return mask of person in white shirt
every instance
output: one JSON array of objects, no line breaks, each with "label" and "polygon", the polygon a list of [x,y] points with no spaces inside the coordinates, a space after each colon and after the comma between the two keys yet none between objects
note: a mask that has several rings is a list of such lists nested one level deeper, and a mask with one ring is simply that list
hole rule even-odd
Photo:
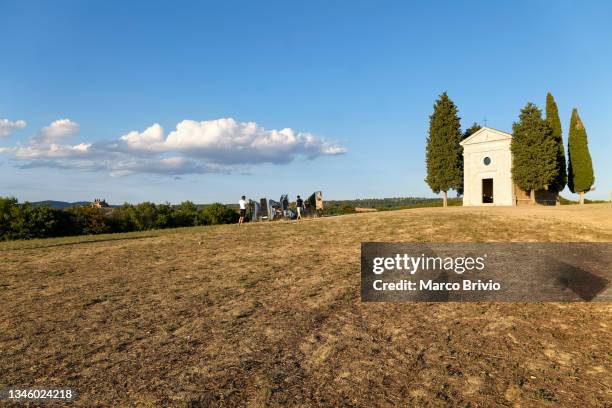
[{"label": "person in white shirt", "polygon": [[246,207],[247,203],[246,201],[246,197],[243,195],[239,201],[240,214],[239,223],[238,221],[239,226],[242,225],[246,214]]}]

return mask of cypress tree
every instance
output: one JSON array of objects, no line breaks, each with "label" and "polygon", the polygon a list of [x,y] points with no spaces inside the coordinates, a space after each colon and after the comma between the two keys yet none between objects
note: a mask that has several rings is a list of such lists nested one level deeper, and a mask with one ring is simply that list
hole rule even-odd
[{"label": "cypress tree", "polygon": [[[458,195],[463,195],[464,191],[464,172],[463,174],[464,166],[464,161],[463,154],[461,154],[460,158],[461,164],[460,162],[461,176],[461,183],[457,190]],[[462,140],[464,140],[473,134],[477,131],[481,129],[481,127],[478,123],[474,122],[471,127],[465,130],[462,135]]]},{"label": "cypress tree", "polygon": [[482,128],[478,123],[474,122],[471,127],[465,130],[462,136],[462,140],[464,140]]},{"label": "cypress tree", "polygon": [[426,182],[435,194],[443,191],[443,206],[447,206],[448,189],[461,190],[463,181],[462,149],[459,143],[461,139],[460,120],[457,107],[445,92],[434,103],[434,111],[430,118],[430,123],[426,151],[427,173]]},{"label": "cypress tree", "polygon": [[548,188],[554,180],[557,173],[557,146],[548,122],[541,117],[541,110],[530,101],[521,111],[519,121],[513,124],[513,135],[511,143],[511,150],[513,158],[512,165],[512,177],[515,184],[520,188],[531,193],[531,202],[535,205],[535,191]]},{"label": "cypress tree", "polygon": [[557,165],[557,175],[551,184],[549,189],[557,193],[563,190],[567,183],[567,176],[566,163],[563,140],[562,139],[562,133],[561,122],[559,118],[557,105],[551,93],[549,91],[546,98],[546,118],[552,130],[552,134],[557,145],[556,151],[557,155],[556,163]]},{"label": "cypress tree", "polygon": [[568,170],[568,185],[572,193],[580,193],[580,204],[584,204],[584,193],[590,190],[594,182],[594,176],[591,157],[589,151],[586,130],[579,116],[576,108],[574,108],[571,117],[568,144],[569,163]]}]

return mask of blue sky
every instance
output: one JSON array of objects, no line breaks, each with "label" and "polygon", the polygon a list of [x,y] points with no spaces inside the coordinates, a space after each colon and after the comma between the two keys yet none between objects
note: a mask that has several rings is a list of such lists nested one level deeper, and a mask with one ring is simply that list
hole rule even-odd
[{"label": "blue sky", "polygon": [[476,121],[508,132],[528,100],[544,107],[546,92],[551,90],[558,103],[566,142],[571,109],[577,107],[587,129],[596,177],[596,191],[586,197],[607,199],[612,189],[612,144],[610,137],[612,110],[612,2],[525,1],[501,2],[226,2],[0,1],[0,54],[0,124],[9,135],[0,138],[0,196],[15,196],[22,200],[89,200],[100,196],[113,203],[149,201],[234,202],[242,193],[252,198],[305,195],[320,189],[326,198],[434,196],[425,183],[425,139],[433,102],[445,90],[458,106],[464,129]]}]

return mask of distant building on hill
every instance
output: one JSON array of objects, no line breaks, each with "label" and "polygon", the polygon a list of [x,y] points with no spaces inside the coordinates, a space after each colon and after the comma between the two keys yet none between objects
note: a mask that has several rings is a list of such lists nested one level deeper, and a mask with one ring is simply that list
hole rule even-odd
[{"label": "distant building on hill", "polygon": [[105,208],[109,207],[108,203],[103,199],[96,198],[91,204],[91,207],[96,208]]},{"label": "distant building on hill", "polygon": [[[492,128],[483,127],[460,143],[463,148],[464,166],[464,193],[463,206],[500,205],[522,205],[531,203],[529,193],[523,191],[512,182],[512,162],[511,145],[512,135]],[[558,194],[548,191],[540,190],[535,192],[536,204],[555,205],[558,201]]]}]

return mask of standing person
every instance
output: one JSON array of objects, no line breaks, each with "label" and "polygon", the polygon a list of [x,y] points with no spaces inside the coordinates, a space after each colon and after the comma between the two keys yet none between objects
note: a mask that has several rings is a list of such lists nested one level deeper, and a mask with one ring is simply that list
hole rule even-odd
[{"label": "standing person", "polygon": [[247,203],[246,201],[246,197],[243,195],[239,201],[240,215],[239,221],[238,224],[239,226],[242,225],[246,214],[246,207]]},{"label": "standing person", "polygon": [[304,203],[298,194],[296,201],[297,216],[297,220],[301,220],[302,219],[301,214],[303,207]]}]

